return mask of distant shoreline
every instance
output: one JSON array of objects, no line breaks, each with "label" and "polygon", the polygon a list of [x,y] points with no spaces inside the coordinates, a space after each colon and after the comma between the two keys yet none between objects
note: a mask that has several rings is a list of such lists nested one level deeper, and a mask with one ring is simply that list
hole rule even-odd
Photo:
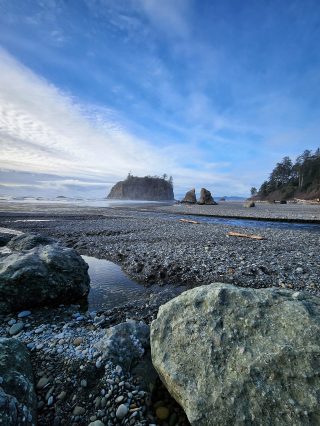
[{"label": "distant shoreline", "polygon": [[203,205],[175,204],[171,202],[124,202],[112,202],[111,206],[107,201],[105,205],[87,205],[86,203],[46,202],[22,202],[0,201],[0,215],[25,213],[32,214],[56,214],[73,215],[76,209],[76,214],[83,212],[84,214],[103,215],[107,211],[112,210],[133,211],[146,213],[151,212],[189,216],[215,217],[247,220],[309,224],[320,224],[320,205],[316,204],[282,204],[256,203],[256,207],[250,208],[243,207],[243,203],[236,201],[230,201],[222,202],[215,206]]}]

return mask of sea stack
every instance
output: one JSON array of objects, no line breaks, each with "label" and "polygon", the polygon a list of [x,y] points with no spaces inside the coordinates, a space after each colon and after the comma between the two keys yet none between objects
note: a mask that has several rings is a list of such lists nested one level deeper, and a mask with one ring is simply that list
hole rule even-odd
[{"label": "sea stack", "polygon": [[183,198],[181,202],[184,203],[194,204],[197,203],[196,195],[195,193],[195,189],[193,188],[186,193],[184,198]]},{"label": "sea stack", "polygon": [[217,204],[214,200],[212,196],[210,191],[204,188],[201,188],[200,197],[198,203],[198,204],[203,205],[215,205]]},{"label": "sea stack", "polygon": [[123,181],[119,181],[112,187],[110,192],[107,197],[108,199],[129,200],[163,201],[173,200],[174,198],[172,179],[166,180],[165,178],[145,176],[147,177],[137,177],[129,174],[127,178]]}]

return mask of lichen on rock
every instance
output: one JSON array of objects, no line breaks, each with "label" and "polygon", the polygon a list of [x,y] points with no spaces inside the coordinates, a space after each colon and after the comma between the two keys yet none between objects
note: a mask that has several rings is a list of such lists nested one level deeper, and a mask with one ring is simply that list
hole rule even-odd
[{"label": "lichen on rock", "polygon": [[192,425],[197,426],[258,424],[256,425],[311,425],[320,424],[319,392],[320,386],[320,304],[319,298],[304,293],[274,288],[264,289],[248,289],[226,284],[216,283],[189,290],[160,307],[157,319],[151,324],[151,348],[153,364],[171,394],[184,409]]}]

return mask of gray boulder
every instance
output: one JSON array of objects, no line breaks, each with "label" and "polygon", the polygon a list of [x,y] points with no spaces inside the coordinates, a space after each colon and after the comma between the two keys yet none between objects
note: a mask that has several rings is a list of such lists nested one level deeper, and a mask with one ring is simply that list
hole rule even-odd
[{"label": "gray boulder", "polygon": [[[50,244],[46,245],[34,245],[35,243],[30,240],[29,236],[23,236],[25,237],[15,241],[19,243],[9,244],[13,250],[24,248],[22,252],[14,251],[11,253],[0,257],[0,313],[6,313],[14,311],[19,311],[36,306],[53,303],[59,303],[76,301],[88,294],[90,279],[88,273],[88,266],[81,257],[73,249],[64,247],[50,240]],[[29,249],[25,249],[25,247],[33,247]]]},{"label": "gray boulder", "polygon": [[28,352],[24,345],[16,339],[12,338],[0,338],[0,424],[4,426],[21,425],[36,425],[36,407],[37,401],[34,386],[32,369]]},{"label": "gray boulder", "polygon": [[195,190],[194,188],[190,190],[185,194],[185,196],[181,201],[181,203],[186,203],[193,204],[197,203],[196,194],[195,195]]},{"label": "gray boulder", "polygon": [[157,318],[151,324],[151,350],[154,366],[171,394],[184,409],[192,425],[202,426],[221,425],[320,425],[320,407],[319,400],[320,378],[320,298],[302,293],[272,288],[266,289],[248,289],[217,283],[189,290],[161,307]]},{"label": "gray boulder", "polygon": [[47,245],[52,244],[56,242],[54,239],[40,235],[36,234],[22,234],[11,239],[7,245],[7,247],[14,251],[30,250],[31,249],[36,247],[40,245]]},{"label": "gray boulder", "polygon": [[127,369],[128,369],[144,355],[146,349],[150,347],[149,339],[150,333],[149,326],[143,322],[138,322],[133,320],[129,320],[115,326],[108,328],[105,334],[95,346],[102,352],[102,357],[105,359],[111,360],[114,364],[122,366]]},{"label": "gray boulder", "polygon": [[203,205],[215,205],[217,204],[214,200],[212,196],[210,191],[204,188],[201,188],[200,197],[198,203],[198,204]]}]

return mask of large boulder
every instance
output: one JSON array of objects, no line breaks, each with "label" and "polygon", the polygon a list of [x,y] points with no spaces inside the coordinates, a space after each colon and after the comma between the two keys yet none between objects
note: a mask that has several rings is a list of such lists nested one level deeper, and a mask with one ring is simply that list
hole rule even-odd
[{"label": "large boulder", "polygon": [[185,196],[181,201],[181,203],[184,203],[195,204],[197,201],[194,187],[193,189],[189,190],[185,195]]},{"label": "large boulder", "polygon": [[150,335],[150,329],[148,325],[143,322],[139,322],[134,320],[127,320],[127,321],[107,329],[105,334],[95,345],[102,353],[102,358],[110,360],[115,364],[118,364],[128,369],[144,355],[146,349],[150,347],[149,337]]},{"label": "large boulder", "polygon": [[24,345],[16,339],[12,338],[0,338],[0,424],[4,426],[21,425],[36,425],[36,407],[37,401],[34,386],[32,369],[28,352]]},{"label": "large boulder", "polygon": [[[27,235],[9,244],[14,251],[0,257],[0,313],[6,313],[25,309],[46,304],[69,302],[76,301],[88,294],[90,279],[88,273],[88,266],[81,257],[73,249],[64,247],[57,243],[48,240],[49,244],[42,240],[40,245],[35,245],[34,239]],[[23,251],[15,251],[23,248]]]},{"label": "large boulder", "polygon": [[14,251],[30,250],[31,249],[41,245],[47,245],[55,243],[56,241],[49,237],[44,236],[36,234],[22,234],[11,239],[7,245],[7,247]]},{"label": "large boulder", "polygon": [[252,200],[247,200],[243,205],[243,207],[247,208],[251,208],[255,207],[255,202]]},{"label": "large boulder", "polygon": [[183,407],[192,425],[203,426],[219,425],[223,426],[252,424],[261,425],[311,425],[320,424],[320,407],[319,400],[320,376],[320,299],[300,292],[272,288],[266,289],[246,289],[226,284],[216,283],[189,290],[161,307],[157,318],[151,324],[151,349],[154,366],[171,394]]},{"label": "large boulder", "polygon": [[201,188],[200,197],[198,203],[198,204],[203,205],[215,205],[217,204],[214,200],[212,196],[210,191],[204,188]]}]

